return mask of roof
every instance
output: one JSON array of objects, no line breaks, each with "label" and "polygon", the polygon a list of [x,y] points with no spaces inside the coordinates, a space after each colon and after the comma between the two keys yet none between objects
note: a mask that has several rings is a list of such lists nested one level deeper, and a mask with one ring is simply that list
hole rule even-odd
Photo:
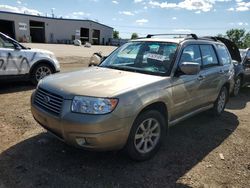
[{"label": "roof", "polygon": [[32,17],[39,18],[48,19],[55,20],[70,21],[86,21],[101,25],[107,27],[111,29],[113,29],[112,27],[108,26],[92,20],[84,19],[86,20],[80,19],[73,19],[61,18],[57,18],[42,16],[34,15],[26,14],[11,12],[4,11],[0,11],[0,14],[10,14],[23,16]]},{"label": "roof", "polygon": [[186,38],[143,38],[139,39],[131,40],[132,41],[138,41],[153,42],[166,42],[175,43],[179,43],[185,39]]}]

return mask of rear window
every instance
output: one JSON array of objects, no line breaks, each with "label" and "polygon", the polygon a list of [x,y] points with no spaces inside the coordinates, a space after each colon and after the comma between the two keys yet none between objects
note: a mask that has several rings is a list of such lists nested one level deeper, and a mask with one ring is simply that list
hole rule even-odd
[{"label": "rear window", "polygon": [[217,45],[217,49],[219,57],[220,62],[224,65],[232,63],[231,62],[231,57],[227,49],[224,45]]}]

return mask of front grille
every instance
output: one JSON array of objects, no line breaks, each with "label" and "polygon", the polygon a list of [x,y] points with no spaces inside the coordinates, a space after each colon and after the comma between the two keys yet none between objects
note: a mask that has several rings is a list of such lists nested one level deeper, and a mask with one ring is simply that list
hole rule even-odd
[{"label": "front grille", "polygon": [[62,97],[58,95],[45,90],[40,88],[38,88],[36,92],[34,101],[36,105],[45,110],[55,115],[59,116],[61,112],[63,102],[63,98]]}]

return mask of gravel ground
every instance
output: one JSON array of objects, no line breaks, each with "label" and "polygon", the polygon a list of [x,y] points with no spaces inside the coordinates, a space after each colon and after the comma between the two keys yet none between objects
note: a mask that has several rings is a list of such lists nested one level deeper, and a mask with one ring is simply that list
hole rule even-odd
[{"label": "gravel ground", "polygon": [[[218,118],[211,117],[209,113],[205,112],[187,120],[171,128],[166,142],[154,158],[148,161],[139,163],[129,160],[122,151],[112,152],[101,152],[101,153],[85,151],[70,147],[59,141],[48,133],[37,124],[32,117],[30,110],[30,96],[35,88],[27,82],[13,82],[11,83],[0,83],[0,94],[1,98],[0,107],[0,188],[5,187],[97,187],[212,187],[250,187],[250,99],[250,88],[244,88],[238,97],[231,98],[224,114]],[[79,57],[79,59],[75,58],[74,62],[68,64],[62,63],[62,71],[70,71],[86,67],[87,61]],[[61,56],[61,62],[67,62],[69,56],[65,57]]]}]

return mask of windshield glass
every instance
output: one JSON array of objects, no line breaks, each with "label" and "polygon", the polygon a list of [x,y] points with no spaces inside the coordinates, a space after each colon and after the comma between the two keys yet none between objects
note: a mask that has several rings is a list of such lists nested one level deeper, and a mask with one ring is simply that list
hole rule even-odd
[{"label": "windshield glass", "polygon": [[165,75],[170,72],[171,67],[171,63],[177,48],[177,44],[173,43],[153,42],[130,42],[125,44],[119,48],[108,57],[100,66],[103,67],[107,67],[122,70],[135,72],[139,72],[148,74],[161,75]]}]

